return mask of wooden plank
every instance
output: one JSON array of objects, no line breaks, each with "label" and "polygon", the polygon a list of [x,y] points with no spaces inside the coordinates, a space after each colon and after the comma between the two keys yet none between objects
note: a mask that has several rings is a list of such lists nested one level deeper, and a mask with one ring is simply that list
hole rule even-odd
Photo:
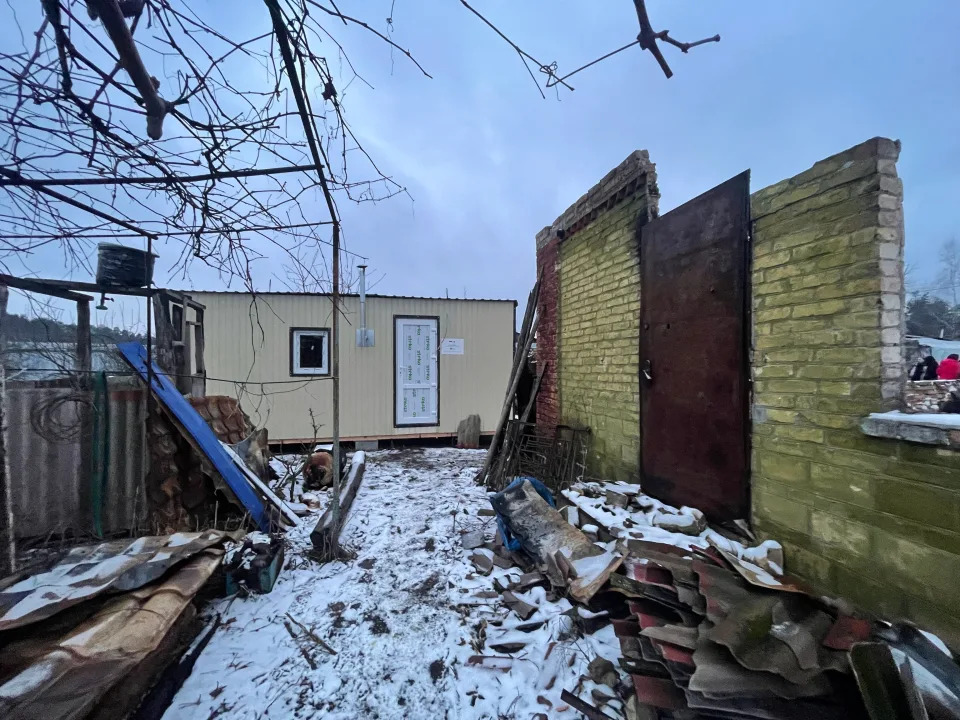
[{"label": "wooden plank", "polygon": [[[477,477],[486,482],[493,459],[496,455],[497,448],[512,406],[512,399],[504,403],[484,465]],[[539,315],[537,315],[530,326],[528,335],[524,343],[522,357],[525,358],[529,352],[539,323]],[[508,395],[509,399],[515,396],[521,375],[520,366],[515,366]]]},{"label": "wooden plank", "polygon": [[73,292],[62,288],[57,284],[50,281],[28,278],[18,278],[14,276],[4,274],[0,274],[0,281],[3,285],[34,293],[43,294],[68,300],[81,301],[85,300],[90,301],[92,297]]},{"label": "wooden plank", "polygon": [[520,419],[521,424],[528,422],[530,414],[537,397],[542,380],[549,363],[545,361],[542,365],[539,370],[533,386],[531,390],[531,394],[526,407]]},{"label": "wooden plank", "polygon": [[88,384],[90,373],[92,369],[92,349],[90,303],[89,299],[76,302],[77,316],[77,353],[76,368],[81,374],[81,382]]},{"label": "wooden plank", "polygon": [[72,300],[89,299],[93,298],[71,291],[81,291],[99,293],[110,295],[124,295],[148,297],[161,292],[159,288],[136,287],[117,287],[85,282],[63,280],[18,278],[6,275],[0,275],[0,281],[7,285],[32,292],[41,293]]},{"label": "wooden plank", "polygon": [[326,555],[331,549],[336,547],[339,534],[345,522],[360,485],[365,467],[365,453],[358,451],[354,456],[346,477],[342,483],[343,490],[340,496],[339,519],[334,519],[333,507],[328,507],[321,516],[311,535],[311,540],[314,546],[321,554]]}]

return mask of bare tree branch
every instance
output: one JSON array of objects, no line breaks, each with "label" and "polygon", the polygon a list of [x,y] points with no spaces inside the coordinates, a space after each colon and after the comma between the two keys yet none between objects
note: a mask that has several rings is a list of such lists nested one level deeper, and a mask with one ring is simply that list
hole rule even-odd
[{"label": "bare tree branch", "polygon": [[638,40],[641,48],[650,52],[655,58],[668,79],[672,77],[673,73],[655,41],[660,40],[679,48],[682,52],[687,53],[690,48],[710,42],[720,42],[720,34],[691,43],[684,43],[677,41],[670,37],[667,30],[655,32],[652,28],[645,5],[645,0],[633,0],[640,25],[640,32],[638,36]]}]

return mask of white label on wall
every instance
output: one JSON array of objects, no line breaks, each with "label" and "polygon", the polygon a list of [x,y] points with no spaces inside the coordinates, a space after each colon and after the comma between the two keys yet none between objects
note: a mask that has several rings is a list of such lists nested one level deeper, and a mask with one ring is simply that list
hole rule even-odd
[{"label": "white label on wall", "polygon": [[464,339],[450,338],[442,340],[441,350],[441,354],[448,355],[464,355]]}]

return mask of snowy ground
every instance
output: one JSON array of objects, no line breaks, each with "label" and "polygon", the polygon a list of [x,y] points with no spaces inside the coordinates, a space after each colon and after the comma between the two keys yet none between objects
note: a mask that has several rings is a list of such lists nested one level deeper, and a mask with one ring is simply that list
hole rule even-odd
[{"label": "snowy ground", "polygon": [[[559,700],[561,691],[568,688],[588,700],[611,690],[581,679],[588,662],[601,654],[615,662],[620,648],[610,626],[584,638],[570,631],[569,602],[547,602],[540,587],[522,596],[540,610],[524,622],[503,606],[492,582],[521,574],[517,569],[495,568],[489,576],[478,575],[461,544],[461,532],[483,529],[488,539],[494,536],[493,518],[477,516],[478,509],[490,507],[485,491],[471,480],[483,459],[483,452],[445,449],[367,452],[367,470],[341,541],[356,552],[355,560],[320,565],[308,558],[309,534],[317,515],[307,516],[301,526],[288,534],[287,562],[272,594],[220,601],[212,610],[222,613],[223,622],[165,715],[166,720],[233,718],[438,719],[443,718],[570,718],[581,717]],[[511,658],[488,645],[516,641],[527,645]],[[469,662],[474,655],[501,656],[476,665]],[[328,654],[311,634],[338,653]]]}]

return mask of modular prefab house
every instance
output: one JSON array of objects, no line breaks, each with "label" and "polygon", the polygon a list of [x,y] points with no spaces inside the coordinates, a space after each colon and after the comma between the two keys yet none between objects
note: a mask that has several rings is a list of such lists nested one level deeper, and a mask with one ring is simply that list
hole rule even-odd
[{"label": "modular prefab house", "polygon": [[[481,432],[492,434],[501,410],[513,361],[516,302],[512,300],[481,300],[366,295],[365,333],[360,332],[360,298],[356,295],[343,295],[340,328],[341,438],[348,441],[447,437],[455,434],[460,421],[473,413],[481,417]],[[330,295],[298,293],[189,292],[205,309],[206,393],[236,396],[255,425],[268,427],[270,442],[304,443],[328,440],[332,433],[331,341],[332,307]]]}]

